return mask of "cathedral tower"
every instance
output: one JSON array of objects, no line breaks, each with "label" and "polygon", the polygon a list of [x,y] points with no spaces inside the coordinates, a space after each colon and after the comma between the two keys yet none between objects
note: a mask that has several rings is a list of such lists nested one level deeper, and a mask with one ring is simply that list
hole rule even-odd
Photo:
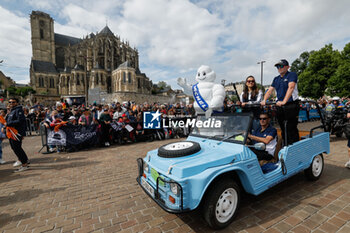
[{"label": "cathedral tower", "polygon": [[54,23],[52,18],[48,14],[38,11],[32,11],[30,18],[31,28],[32,50],[33,55],[32,60],[34,60],[50,62],[56,65],[55,52],[54,28]]}]

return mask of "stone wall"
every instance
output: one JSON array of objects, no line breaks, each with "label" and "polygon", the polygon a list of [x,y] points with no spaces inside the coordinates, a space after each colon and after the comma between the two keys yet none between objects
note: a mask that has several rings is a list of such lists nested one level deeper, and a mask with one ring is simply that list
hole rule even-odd
[{"label": "stone wall", "polygon": [[156,102],[163,103],[172,103],[179,102],[179,98],[178,100],[174,95],[174,97],[164,96],[145,94],[135,93],[116,93],[108,94],[104,92],[101,92],[99,96],[94,95],[96,96],[93,97],[89,95],[89,104],[93,104],[95,100],[98,103],[106,103],[106,104],[114,102],[132,101],[138,104],[144,103],[145,102],[152,103]]}]

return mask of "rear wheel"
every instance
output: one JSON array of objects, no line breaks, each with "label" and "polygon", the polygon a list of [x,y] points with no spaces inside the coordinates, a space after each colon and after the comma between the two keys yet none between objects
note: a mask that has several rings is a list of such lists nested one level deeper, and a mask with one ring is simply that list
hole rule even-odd
[{"label": "rear wheel", "polygon": [[324,165],[324,161],[323,156],[324,155],[320,154],[316,156],[315,156],[310,166],[310,167],[305,170],[305,175],[307,179],[314,181],[319,179],[323,171]]},{"label": "rear wheel", "polygon": [[341,136],[342,138],[342,131],[339,131],[335,133],[336,137],[340,138]]},{"label": "rear wheel", "polygon": [[227,227],[234,219],[237,214],[240,202],[240,188],[234,180],[225,179],[216,183],[214,188],[210,190],[204,202],[203,208],[203,212],[204,218],[211,228],[215,229],[219,229]]}]

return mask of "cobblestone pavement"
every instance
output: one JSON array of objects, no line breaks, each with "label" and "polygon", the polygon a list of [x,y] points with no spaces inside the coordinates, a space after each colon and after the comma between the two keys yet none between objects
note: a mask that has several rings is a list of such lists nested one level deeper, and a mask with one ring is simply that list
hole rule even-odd
[{"label": "cobblestone pavement", "polygon": [[[136,183],[137,169],[136,158],[144,156],[147,151],[174,140],[152,142],[93,149],[67,154],[39,154],[40,144],[40,137],[26,137],[24,143],[24,147],[31,160],[31,170],[20,173],[13,173],[14,154],[10,149],[7,142],[4,142],[4,159],[12,163],[0,166],[0,232],[92,232],[177,232],[213,232],[202,219],[199,210],[181,215],[168,214],[155,204],[141,189]],[[299,174],[256,197],[243,193],[243,200],[236,220],[227,228],[219,232],[345,232],[350,232],[350,169],[343,168],[347,158],[346,138],[340,139],[331,138],[331,153],[325,156],[325,169],[321,179],[315,182],[310,182],[305,179],[303,173]],[[300,127],[310,127],[304,124]]]}]

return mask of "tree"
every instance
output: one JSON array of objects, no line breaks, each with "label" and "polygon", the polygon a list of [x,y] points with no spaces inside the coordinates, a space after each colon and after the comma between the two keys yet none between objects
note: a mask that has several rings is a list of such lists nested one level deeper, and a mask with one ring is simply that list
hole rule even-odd
[{"label": "tree", "polygon": [[11,86],[7,88],[6,87],[6,91],[11,95],[15,95],[16,93],[16,89],[17,91],[16,87],[12,86]]},{"label": "tree", "polygon": [[310,53],[308,61],[307,68],[303,70],[299,77],[298,85],[298,89],[300,94],[305,97],[310,97],[316,99],[324,95],[325,91],[327,87],[328,81],[335,73],[340,63],[341,57],[339,51],[333,49],[331,44],[329,44],[317,51]]},{"label": "tree", "polygon": [[331,96],[349,97],[350,95],[350,61],[346,61],[338,67],[335,73],[328,81],[328,87],[326,93]]},{"label": "tree", "polygon": [[17,93],[15,94],[23,97],[24,97],[28,95],[30,94],[28,93],[35,93],[35,90],[31,87],[27,86],[25,87],[18,87],[15,93]]},{"label": "tree", "polygon": [[309,59],[310,54],[314,52],[314,51],[309,52],[307,51],[306,51],[301,54],[300,54],[299,58],[298,58],[294,61],[293,62],[291,66],[290,70],[296,73],[297,73],[298,76],[306,69],[308,65]]},{"label": "tree", "polygon": [[160,90],[171,89],[171,86],[169,85],[164,81],[159,81],[157,85]]},{"label": "tree", "polygon": [[332,96],[349,97],[350,95],[350,43],[346,44],[343,50],[340,54],[340,63],[341,63],[337,68],[336,72],[335,73],[328,81],[328,87],[326,93]]},{"label": "tree", "polygon": [[6,89],[9,93],[11,95],[16,95],[24,97],[28,95],[30,94],[28,93],[33,93],[33,95],[36,91],[33,88],[28,86],[24,87],[19,87],[17,88],[13,86],[11,86]]}]

